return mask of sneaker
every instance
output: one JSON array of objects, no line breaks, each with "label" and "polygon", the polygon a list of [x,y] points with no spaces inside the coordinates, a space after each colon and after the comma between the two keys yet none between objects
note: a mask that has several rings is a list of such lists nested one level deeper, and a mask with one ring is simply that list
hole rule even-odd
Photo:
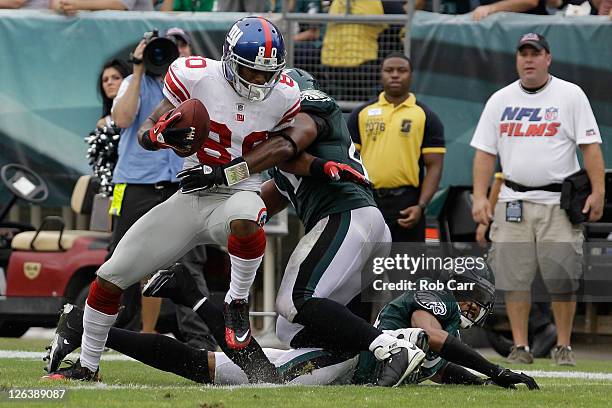
[{"label": "sneaker", "polygon": [[95,382],[100,381],[99,368],[94,372],[85,367],[82,367],[79,360],[73,363],[73,362],[69,360],[63,361],[69,365],[54,372],[52,372],[42,377],[43,379],[58,380],[65,380],[86,381]]},{"label": "sneaker", "polygon": [[205,296],[199,290],[195,281],[191,275],[182,264],[177,263],[167,269],[160,270],[149,279],[143,288],[142,292],[143,296],[150,297],[168,298],[176,304],[183,305],[191,308]]},{"label": "sneaker", "polygon": [[231,303],[224,303],[223,313],[225,322],[225,340],[229,348],[237,350],[246,347],[249,343],[251,339],[251,334],[249,318],[249,305],[247,300],[239,299],[231,300]]},{"label": "sneaker", "polygon": [[533,361],[533,356],[529,350],[524,346],[515,346],[513,345],[510,353],[506,360],[506,362],[513,364],[532,364],[534,360]]},{"label": "sneaker", "polygon": [[[414,344],[403,339],[398,339],[396,344],[389,345],[391,355],[386,359],[382,361],[377,379],[377,385],[384,387],[396,387],[403,383],[408,376],[419,368],[427,353]],[[419,343],[424,346],[429,343],[427,334],[423,331],[419,336]]]},{"label": "sneaker", "polygon": [[47,353],[43,360],[47,362],[47,366],[43,369],[49,373],[57,371],[63,359],[69,354],[80,346],[83,332],[83,310],[72,304],[65,304],[62,310],[58,323],[54,337],[50,345],[46,347]]},{"label": "sneaker", "polygon": [[575,358],[574,354],[570,346],[560,346],[558,345],[551,350],[551,356],[555,363],[560,366],[576,366]]}]

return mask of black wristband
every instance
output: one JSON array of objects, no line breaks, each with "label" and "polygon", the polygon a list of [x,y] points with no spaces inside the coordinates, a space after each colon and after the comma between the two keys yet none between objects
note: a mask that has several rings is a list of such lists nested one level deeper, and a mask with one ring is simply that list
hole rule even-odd
[{"label": "black wristband", "polygon": [[133,53],[130,53],[129,57],[128,62],[130,62],[135,65],[139,65],[143,63],[143,59],[141,59],[134,57]]},{"label": "black wristband", "polygon": [[159,150],[158,146],[152,141],[149,135],[151,131],[151,129],[147,129],[142,135],[141,140],[140,138],[141,143],[140,143],[142,147],[146,150],[153,151]]},{"label": "black wristband", "polygon": [[323,159],[316,157],[312,162],[309,169],[310,171],[311,176],[317,177],[320,178],[327,178],[324,171],[324,166],[326,162]]},{"label": "black wristband", "polygon": [[475,385],[480,385],[484,384],[484,379],[474,374],[463,367],[453,363],[448,362],[446,366],[443,368],[443,372],[441,382],[445,384]]},{"label": "black wristband", "polygon": [[448,335],[446,340],[439,354],[443,358],[458,365],[472,369],[490,377],[494,378],[504,369],[488,361],[477,352],[462,342],[454,336]]},{"label": "black wristband", "polygon": [[294,140],[288,135],[285,135],[287,134],[281,132],[279,135],[281,137],[286,140],[291,144],[293,152],[293,154],[289,160],[293,159],[294,158],[298,155],[298,147]]}]

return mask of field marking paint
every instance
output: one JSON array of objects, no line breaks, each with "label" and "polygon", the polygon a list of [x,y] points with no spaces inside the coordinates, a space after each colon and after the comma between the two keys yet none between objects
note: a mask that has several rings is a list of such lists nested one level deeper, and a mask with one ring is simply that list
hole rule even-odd
[{"label": "field marking paint", "polygon": [[571,371],[547,371],[535,370],[533,371],[524,371],[524,373],[530,376],[538,378],[553,378],[576,379],[601,380],[612,380],[612,373],[591,372]]},{"label": "field marking paint", "polygon": [[[552,371],[533,370],[529,371],[522,371],[526,374],[538,378],[553,378],[572,379],[595,380],[603,380],[612,381],[612,373],[574,371]],[[15,359],[42,360],[46,353],[41,352],[12,350],[0,350],[0,359]],[[161,387],[142,385],[107,385],[101,384],[97,385],[80,386],[76,388],[110,389],[137,388],[172,388],[174,387],[159,386]],[[137,361],[130,357],[120,354],[110,353],[102,354],[102,360],[107,361]],[[79,357],[75,352],[66,357],[75,360]],[[263,385],[263,388],[273,386],[275,385]],[[257,385],[259,388],[261,385]]]},{"label": "field marking paint", "polygon": [[[47,354],[43,352],[24,351],[12,350],[0,350],[0,359],[41,359]],[[137,361],[130,357],[120,354],[102,354],[102,360],[109,361]],[[72,353],[65,358],[76,360],[79,356],[78,354]]]}]

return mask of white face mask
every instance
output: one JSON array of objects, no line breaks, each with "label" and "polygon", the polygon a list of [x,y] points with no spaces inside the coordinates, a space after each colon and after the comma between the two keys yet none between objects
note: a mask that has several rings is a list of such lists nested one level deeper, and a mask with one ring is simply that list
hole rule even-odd
[{"label": "white face mask", "polygon": [[480,309],[477,317],[473,321],[465,316],[462,311],[459,305],[458,306],[460,314],[460,327],[464,329],[471,328],[474,324],[478,324],[484,317],[486,313],[486,309],[480,305]]},{"label": "white face mask", "polygon": [[261,85],[252,83],[247,81],[239,75],[238,70],[240,65],[242,65],[231,57],[223,60],[224,64],[224,74],[226,78],[232,85],[235,91],[241,96],[253,102],[262,101],[268,97],[278,82],[282,68],[283,67],[279,67],[269,81]]},{"label": "white face mask", "polygon": [[473,322],[467,318],[462,314],[460,316],[460,327],[463,329],[467,329],[472,327],[473,326]]},{"label": "white face mask", "polygon": [[234,88],[239,95],[242,96],[250,101],[256,102],[257,101],[261,101],[267,98],[272,91],[272,87],[268,87],[265,85],[258,85],[250,83],[238,77],[237,73],[236,76],[237,80],[233,81]]}]

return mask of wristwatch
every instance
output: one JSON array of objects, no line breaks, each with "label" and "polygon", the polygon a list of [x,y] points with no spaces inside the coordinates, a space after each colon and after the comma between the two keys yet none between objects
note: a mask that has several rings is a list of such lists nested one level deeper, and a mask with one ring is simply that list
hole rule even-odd
[{"label": "wristwatch", "polygon": [[424,203],[420,203],[419,202],[418,207],[420,207],[422,211],[426,211],[425,210],[427,206],[428,205]]}]

